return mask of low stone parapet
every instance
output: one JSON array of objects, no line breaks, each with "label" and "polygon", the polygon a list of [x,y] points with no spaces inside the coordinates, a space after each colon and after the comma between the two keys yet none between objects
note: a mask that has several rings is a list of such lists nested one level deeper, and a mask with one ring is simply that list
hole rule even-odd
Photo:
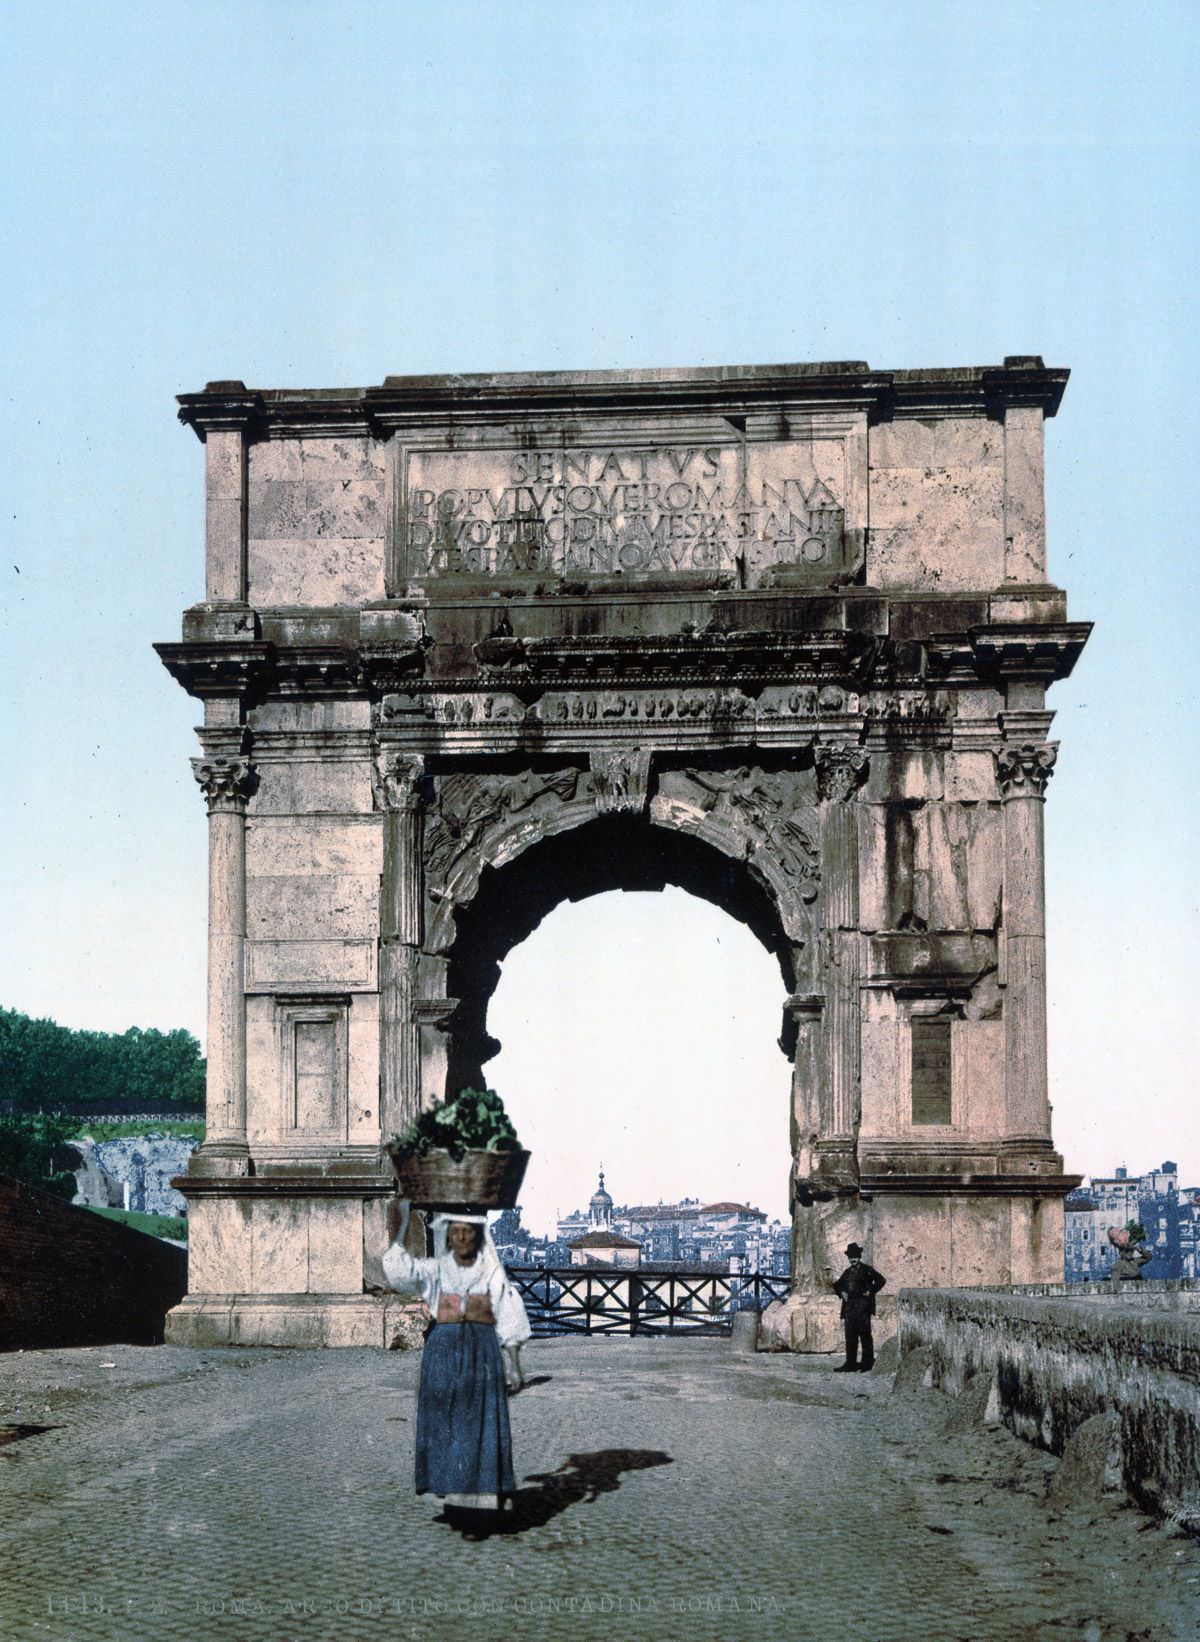
[{"label": "low stone parapet", "polygon": [[899,1296],[899,1337],[903,1363],[920,1349],[927,1358],[926,1382],[955,1396],[975,1379],[981,1407],[1020,1436],[1060,1456],[1083,1424],[1102,1414],[1112,1420],[1115,1449],[1113,1460],[1122,1484],[1140,1505],[1200,1533],[1200,1282],[1162,1282],[1118,1288],[1116,1284],[1048,1285],[986,1290],[904,1289]]}]

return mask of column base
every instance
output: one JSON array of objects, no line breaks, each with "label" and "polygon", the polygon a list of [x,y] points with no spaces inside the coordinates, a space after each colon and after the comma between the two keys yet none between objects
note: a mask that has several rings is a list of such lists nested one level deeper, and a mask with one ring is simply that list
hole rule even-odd
[{"label": "column base", "polygon": [[412,1349],[421,1347],[428,1314],[422,1303],[394,1295],[294,1294],[188,1294],[165,1318],[165,1343],[194,1349],[221,1346],[258,1346],[304,1348],[361,1347]]},{"label": "column base", "polygon": [[[845,1339],[841,1313],[841,1302],[836,1296],[791,1294],[786,1300],[774,1302],[763,1311],[760,1324],[758,1350],[765,1351],[808,1353],[840,1353],[844,1351]],[[872,1329],[876,1349],[896,1332],[896,1297],[880,1295]]]},{"label": "column base", "polygon": [[204,1141],[188,1161],[187,1178],[243,1178],[251,1175],[252,1169],[249,1149],[246,1141],[213,1139]]}]

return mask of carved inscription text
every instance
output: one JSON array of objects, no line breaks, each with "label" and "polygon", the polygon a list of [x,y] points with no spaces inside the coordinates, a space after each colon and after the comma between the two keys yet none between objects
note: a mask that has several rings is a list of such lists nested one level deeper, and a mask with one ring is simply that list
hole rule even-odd
[{"label": "carved inscription text", "polygon": [[625,448],[568,448],[553,450],[409,450],[406,455],[402,532],[410,576],[545,573],[560,575],[647,574],[739,568],[747,578],[766,565],[788,563],[827,571],[838,567],[843,539],[845,483],[843,442],[830,438],[802,441]]}]

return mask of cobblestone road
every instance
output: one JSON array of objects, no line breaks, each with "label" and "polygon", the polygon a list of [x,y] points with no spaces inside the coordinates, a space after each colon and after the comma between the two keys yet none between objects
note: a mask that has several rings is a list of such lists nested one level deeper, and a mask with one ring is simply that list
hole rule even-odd
[{"label": "cobblestone road", "polygon": [[830,1359],[736,1355],[725,1341],[550,1340],[526,1347],[531,1384],[511,1404],[520,1495],[513,1532],[474,1543],[435,1519],[438,1505],[411,1492],[416,1354],[107,1348],[0,1356],[0,1421],[24,1431],[0,1445],[4,1554],[0,1636],[7,1639],[291,1639],[489,1638],[806,1639],[871,1642],[1191,1642],[1200,1635],[1200,1543],[1175,1537],[1128,1507],[1089,1501],[1065,1511],[1045,1499],[1055,1463],[998,1430],[955,1431],[955,1405],[934,1391],[893,1394],[887,1376],[833,1376]]}]

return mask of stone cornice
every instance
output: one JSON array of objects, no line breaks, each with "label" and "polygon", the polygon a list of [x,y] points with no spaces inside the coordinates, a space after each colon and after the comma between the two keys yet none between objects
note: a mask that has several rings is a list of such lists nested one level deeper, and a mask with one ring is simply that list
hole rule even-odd
[{"label": "stone cornice", "polygon": [[[237,697],[254,706],[272,692],[284,696],[365,696],[375,701],[392,692],[451,693],[500,690],[529,702],[553,688],[738,686],[755,694],[768,685],[836,683],[855,691],[872,694],[1025,681],[1047,685],[1069,674],[1091,630],[1087,622],[992,626],[900,642],[868,631],[828,626],[807,630],[730,630],[717,625],[671,633],[518,636],[508,629],[477,640],[470,657],[453,654],[454,669],[439,670],[436,636],[358,640],[348,625],[341,643],[329,643],[318,611],[308,624],[294,616],[285,625],[291,643],[243,638],[156,644],[155,649],[172,675],[192,696]],[[302,642],[307,624],[315,642]]]},{"label": "stone cornice", "polygon": [[968,684],[981,680],[991,683],[1014,680],[1034,681],[1046,685],[1069,676],[1091,632],[1091,622],[1053,622],[976,627],[964,633],[935,634],[924,642],[931,676],[942,682]]},{"label": "stone cornice", "polygon": [[865,1195],[880,1197],[895,1195],[940,1196],[1064,1197],[1079,1186],[1083,1176],[1060,1174],[1007,1174],[962,1172],[953,1174],[888,1172],[873,1171],[869,1166],[860,1172],[860,1191]]},{"label": "stone cornice", "polygon": [[395,1177],[389,1167],[388,1172],[329,1175],[316,1172],[297,1172],[291,1175],[262,1175],[231,1177],[204,1177],[185,1175],[172,1177],[171,1185],[189,1199],[206,1197],[223,1198],[287,1198],[291,1197],[356,1198],[391,1196],[395,1189]]},{"label": "stone cornice", "polygon": [[210,382],[202,392],[178,396],[180,420],[192,427],[203,442],[210,430],[253,430],[262,420],[264,408],[263,396],[256,391],[248,390],[240,380]]},{"label": "stone cornice", "polygon": [[274,645],[259,641],[227,643],[159,643],[153,646],[170,674],[191,695],[202,699],[235,697],[250,705],[265,698],[269,688]]},{"label": "stone cornice", "polygon": [[679,684],[747,679],[761,680],[853,678],[856,666],[871,652],[872,641],[857,633],[835,632],[814,633],[728,632],[717,630],[694,634],[566,637],[485,640],[474,648],[482,679],[512,687],[522,679],[547,687],[555,683],[669,682]]},{"label": "stone cornice", "polygon": [[1054,681],[1069,676],[1092,630],[1092,623],[1064,622],[1051,624],[1026,624],[990,627],[972,632],[971,642],[979,675],[987,680],[993,678]]},{"label": "stone cornice", "polygon": [[240,381],[210,383],[202,392],[179,395],[180,418],[203,438],[208,428],[239,426],[257,432],[269,425],[318,430],[370,429],[381,435],[453,419],[457,425],[502,419],[513,415],[648,414],[695,411],[717,415],[751,413],[765,405],[784,404],[795,410],[860,411],[875,421],[903,415],[955,414],[1000,415],[1008,404],[1038,405],[1048,417],[1057,411],[1069,372],[1046,367],[1037,356],[1009,356],[1002,365],[911,371],[875,371],[862,361],[698,368],[387,377],[380,386],[339,390],[247,390]]}]

